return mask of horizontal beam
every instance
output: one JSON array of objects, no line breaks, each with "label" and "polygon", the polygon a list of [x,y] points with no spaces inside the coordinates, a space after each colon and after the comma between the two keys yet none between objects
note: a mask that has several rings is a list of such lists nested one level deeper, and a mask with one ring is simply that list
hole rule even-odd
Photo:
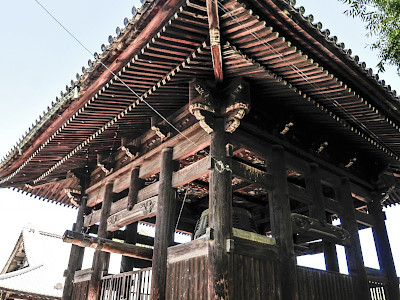
[{"label": "horizontal beam", "polygon": [[93,248],[100,251],[119,254],[126,256],[148,260],[152,260],[153,252],[152,248],[142,247],[130,244],[118,242],[107,239],[90,236],[91,235],[71,231],[67,230],[63,236],[63,242],[71,243],[78,246],[83,247],[88,247]]},{"label": "horizontal beam", "polygon": [[232,175],[237,177],[248,182],[263,186],[264,187],[269,190],[273,190],[273,176],[267,173],[256,168],[239,161],[232,160],[231,165]]}]

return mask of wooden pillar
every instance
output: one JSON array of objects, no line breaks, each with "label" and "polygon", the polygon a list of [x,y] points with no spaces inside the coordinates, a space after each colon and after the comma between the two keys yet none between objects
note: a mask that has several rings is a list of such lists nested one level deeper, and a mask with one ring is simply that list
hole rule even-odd
[{"label": "wooden pillar", "polygon": [[[106,265],[108,267],[109,253],[104,252],[96,250],[93,258],[91,279],[90,279],[88,291],[88,300],[97,300],[99,295],[101,277]],[[113,198],[113,181],[109,181],[105,183],[105,188],[103,200],[100,217],[100,221],[97,234],[99,238],[108,238],[107,225],[107,220],[110,214],[110,211]]]},{"label": "wooden pillar", "polygon": [[[315,163],[310,163],[310,172],[306,178],[306,186],[311,196],[313,203],[309,207],[309,216],[318,220],[323,224],[327,223],[325,207],[324,199],[318,165]],[[339,272],[339,267],[336,250],[335,244],[328,241],[323,241],[324,259],[325,259],[326,269],[329,271]]]},{"label": "wooden pillar", "polygon": [[368,209],[370,214],[374,217],[375,223],[372,229],[380,268],[386,277],[388,282],[385,288],[386,295],[388,300],[396,300],[400,299],[399,285],[399,281],[396,272],[388,236],[385,224],[385,215],[382,209],[379,196],[375,194],[372,201],[368,205]]},{"label": "wooden pillar", "polygon": [[272,235],[276,240],[279,251],[281,290],[282,299],[298,300],[297,276],[296,259],[294,251],[293,235],[291,219],[290,201],[289,199],[287,177],[286,171],[284,150],[282,146],[275,145],[272,146],[271,169],[271,173],[274,177],[274,188],[269,198],[269,204],[271,220],[271,227]]},{"label": "wooden pillar", "polygon": [[341,178],[339,186],[337,190],[337,199],[341,205],[341,210],[339,211],[339,215],[341,222],[341,226],[350,233],[350,238],[351,246],[345,248],[347,262],[349,274],[356,277],[354,288],[357,299],[370,299],[370,294],[366,271],[364,266],[359,236],[358,231],[358,227],[355,216],[355,211],[351,190],[349,178]]},{"label": "wooden pillar", "polygon": [[214,130],[211,134],[210,154],[212,161],[214,167],[210,170],[209,191],[209,226],[212,231],[213,238],[210,242],[209,246],[208,293],[209,299],[229,299],[231,296],[230,263],[229,255],[227,252],[227,240],[232,238],[232,188],[231,184],[232,172],[225,167],[230,164],[226,154],[226,142],[225,124],[223,118],[215,118]]},{"label": "wooden pillar", "polygon": [[[72,245],[71,248],[69,260],[68,265],[65,276],[65,281],[63,291],[62,300],[71,300],[73,289],[73,282],[74,276],[76,271],[81,269],[85,250],[85,248],[80,246]],[[84,213],[86,208],[87,202],[87,198],[85,194],[86,187],[86,183],[83,178],[81,181],[81,194],[80,205],[78,211],[76,222],[73,226],[73,231],[79,232],[83,232],[84,220]]]},{"label": "wooden pillar", "polygon": [[156,218],[156,231],[154,241],[153,263],[152,270],[151,297],[152,300],[164,300],[166,292],[167,258],[168,247],[173,245],[175,210],[175,192],[172,186],[172,177],[174,169],[173,154],[173,148],[167,147],[162,150],[162,157],[159,181],[158,204]]}]

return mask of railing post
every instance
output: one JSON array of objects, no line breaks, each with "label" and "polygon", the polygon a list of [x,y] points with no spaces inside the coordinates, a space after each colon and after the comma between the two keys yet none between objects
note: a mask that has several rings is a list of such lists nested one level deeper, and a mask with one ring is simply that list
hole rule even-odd
[{"label": "railing post", "polygon": [[[100,285],[101,278],[105,265],[108,265],[107,260],[109,257],[108,253],[96,250],[93,258],[92,273],[91,278],[89,284],[88,296],[88,300],[98,300]],[[110,214],[110,211],[113,198],[113,181],[109,181],[105,183],[104,199],[102,205],[101,212],[100,221],[97,234],[99,238],[107,238],[107,220]]]},{"label": "railing post", "polygon": [[389,300],[396,300],[400,299],[399,285],[399,281],[397,276],[392,254],[389,240],[385,224],[385,215],[382,209],[380,199],[376,193],[375,193],[371,202],[368,203],[368,211],[374,218],[375,223],[372,229],[379,263],[381,269],[387,279],[388,283],[385,288],[386,293]]},{"label": "railing post", "polygon": [[292,228],[290,204],[288,190],[287,176],[285,162],[285,156],[283,147],[279,145],[272,146],[271,169],[271,173],[274,177],[275,180],[274,185],[269,202],[271,221],[271,229],[273,237],[275,237],[279,251],[280,269],[281,291],[282,299],[298,300],[298,296],[296,259],[294,251],[293,232]]},{"label": "railing post", "polygon": [[357,299],[370,299],[370,294],[366,271],[364,266],[358,230],[358,226],[356,221],[354,204],[351,191],[350,182],[348,178],[341,178],[337,191],[337,199],[341,205],[341,210],[339,211],[339,215],[342,227],[350,233],[350,238],[351,246],[345,247],[345,250],[349,274],[355,277],[356,284],[354,289]]},{"label": "railing post", "polygon": [[152,269],[151,296],[151,300],[165,300],[167,269],[167,252],[169,246],[173,245],[174,228],[175,210],[176,205],[174,189],[172,187],[172,177],[174,169],[173,156],[173,148],[167,147],[162,150],[162,159],[161,163],[159,183],[158,204],[156,218],[156,231],[154,240],[153,263]]}]

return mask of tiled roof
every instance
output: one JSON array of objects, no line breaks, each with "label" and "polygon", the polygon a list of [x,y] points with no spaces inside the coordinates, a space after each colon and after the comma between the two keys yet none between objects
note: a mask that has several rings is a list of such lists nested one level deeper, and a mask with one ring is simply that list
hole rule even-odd
[{"label": "tiled roof", "polygon": [[0,291],[7,291],[13,294],[27,296],[34,299],[56,299],[61,298],[64,280],[63,273],[67,266],[68,261],[70,246],[63,243],[61,239],[57,236],[29,228],[24,228],[22,233],[23,243],[23,247],[28,262],[28,266],[21,269],[0,275]]}]

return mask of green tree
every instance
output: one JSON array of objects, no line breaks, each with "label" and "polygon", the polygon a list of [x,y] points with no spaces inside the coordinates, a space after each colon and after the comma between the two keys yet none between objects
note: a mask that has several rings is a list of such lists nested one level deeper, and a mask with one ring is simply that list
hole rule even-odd
[{"label": "green tree", "polygon": [[395,65],[400,76],[400,0],[339,0],[351,6],[345,13],[353,17],[358,17],[365,22],[365,26],[369,36],[376,36],[376,41],[370,46],[374,49],[378,50],[380,61],[378,65],[380,71],[384,71],[384,65]]}]

